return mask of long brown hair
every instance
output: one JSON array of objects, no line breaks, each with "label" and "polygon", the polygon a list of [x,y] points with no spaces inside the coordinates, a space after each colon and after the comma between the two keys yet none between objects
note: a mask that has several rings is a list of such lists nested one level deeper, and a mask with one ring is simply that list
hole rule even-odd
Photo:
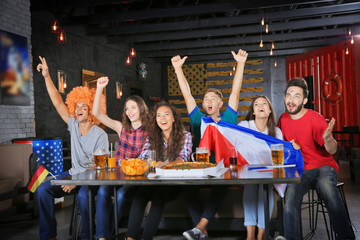
[{"label": "long brown hair", "polygon": [[130,119],[127,117],[126,112],[126,106],[127,102],[131,100],[135,102],[136,102],[137,105],[139,109],[140,114],[140,118],[142,125],[142,129],[145,130],[147,129],[148,120],[148,116],[149,112],[148,108],[144,101],[141,97],[136,95],[131,95],[133,96],[128,97],[125,102],[122,118],[122,122],[123,126],[125,129],[125,131],[129,132],[132,126],[131,123]]},{"label": "long brown hair", "polygon": [[249,110],[246,116],[246,121],[255,120],[254,109],[254,103],[257,99],[262,98],[263,98],[268,102],[270,110],[271,110],[270,114],[268,117],[267,125],[268,131],[268,135],[273,136],[271,137],[276,137],[276,131],[275,114],[272,105],[270,101],[266,96],[262,95],[255,97],[251,103]]},{"label": "long brown hair", "polygon": [[157,158],[162,161],[165,161],[165,153],[164,144],[163,133],[161,129],[157,124],[156,118],[158,109],[163,106],[170,108],[174,118],[172,129],[167,147],[167,158],[169,161],[173,161],[177,159],[184,143],[185,139],[185,129],[182,123],[179,111],[173,106],[169,102],[161,101],[154,106],[150,116],[149,124],[148,129],[148,134],[150,146],[150,149],[155,150],[157,155]]}]

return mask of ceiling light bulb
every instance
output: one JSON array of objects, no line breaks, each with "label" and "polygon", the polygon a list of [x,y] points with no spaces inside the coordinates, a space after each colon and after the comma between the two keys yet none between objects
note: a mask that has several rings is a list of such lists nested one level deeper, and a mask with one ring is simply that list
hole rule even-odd
[{"label": "ceiling light bulb", "polygon": [[270,50],[270,55],[273,55],[273,49]]},{"label": "ceiling light bulb", "polygon": [[266,26],[265,32],[268,33],[269,32],[269,28],[267,23]]},{"label": "ceiling light bulb", "polygon": [[354,37],[352,35],[350,43],[353,44],[354,44]]},{"label": "ceiling light bulb", "polygon": [[237,70],[236,69],[234,65],[233,67],[233,71]]},{"label": "ceiling light bulb", "polygon": [[265,24],[264,19],[265,18],[262,18],[261,23],[261,25],[264,25]]},{"label": "ceiling light bulb", "polygon": [[262,41],[261,39],[259,47],[260,46],[262,49],[263,45],[263,39]]},{"label": "ceiling light bulb", "polygon": [[346,55],[350,54],[349,53],[349,50],[347,46],[346,48]]},{"label": "ceiling light bulb", "polygon": [[350,28],[348,31],[348,35],[351,35],[352,32]]},{"label": "ceiling light bulb", "polygon": [[274,67],[277,67],[277,60],[275,60],[274,65]]},{"label": "ceiling light bulb", "polygon": [[274,49],[275,48],[274,43],[273,41],[272,43],[272,49]]}]

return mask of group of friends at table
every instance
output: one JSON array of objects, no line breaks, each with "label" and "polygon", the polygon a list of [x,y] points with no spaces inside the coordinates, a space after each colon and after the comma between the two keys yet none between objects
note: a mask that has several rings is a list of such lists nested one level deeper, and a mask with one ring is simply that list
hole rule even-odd
[{"label": "group of friends at table", "polygon": [[[98,78],[96,90],[85,87],[75,87],[68,95],[64,103],[51,78],[46,60],[41,57],[37,69],[44,77],[47,91],[53,104],[61,118],[67,123],[71,142],[71,169],[58,175],[57,179],[85,171],[94,166],[90,156],[97,149],[109,149],[107,134],[98,126],[100,122],[119,134],[119,144],[116,150],[116,159],[147,158],[151,150],[155,150],[157,161],[154,167],[160,167],[178,162],[189,161],[193,149],[200,144],[201,136],[202,118],[207,116],[212,118],[215,122],[224,121],[235,124],[281,139],[292,142],[293,148],[301,150],[304,161],[304,169],[300,184],[289,184],[285,196],[284,221],[285,239],[302,239],[301,209],[302,197],[314,186],[326,205],[337,239],[356,239],[348,221],[347,214],[336,187],[339,168],[332,155],[338,150],[337,143],[331,135],[335,122],[333,118],[329,123],[319,114],[303,107],[308,100],[308,89],[305,79],[296,78],[289,81],[286,87],[284,101],[286,111],[276,123],[274,111],[270,101],[266,96],[256,96],[252,102],[245,120],[237,123],[237,111],[245,64],[248,54],[241,49],[237,53],[231,52],[237,64],[228,104],[224,113],[220,114],[220,109],[223,104],[223,95],[218,89],[210,88],[204,92],[202,106],[206,113],[202,113],[196,103],[182,69],[187,57],[176,56],[171,59],[186,105],[192,129],[192,134],[186,130],[181,120],[179,111],[169,103],[164,101],[158,102],[150,112],[142,97],[134,96],[127,97],[121,121],[112,119],[106,115],[105,98],[102,93],[110,80],[106,77]],[[227,190],[227,186],[205,186],[211,189],[206,205],[199,206],[197,199],[201,186],[141,186],[125,185],[118,187],[116,200],[118,219],[122,217],[127,203],[131,203],[128,228],[126,236],[128,240],[137,239],[152,239],[157,230],[165,204],[182,194],[195,228],[183,232],[185,239],[209,239],[207,226],[214,218]],[[89,239],[89,215],[88,186],[55,186],[49,180],[42,183],[36,191],[39,209],[39,217],[40,239],[56,239],[57,233],[53,199],[78,191],[77,198],[82,221],[81,239]],[[243,201],[244,205],[244,224],[247,230],[247,239],[264,239],[265,231],[263,189],[257,185],[244,185]],[[101,239],[111,238],[114,231],[112,203],[112,186],[104,186],[95,187],[92,192],[97,195],[96,210],[96,238]],[[146,206],[150,200],[151,205],[143,231],[139,234]],[[273,192],[269,190],[270,210],[271,215],[273,203]],[[255,236],[257,226],[259,233]],[[209,161],[216,161],[213,157]]]}]

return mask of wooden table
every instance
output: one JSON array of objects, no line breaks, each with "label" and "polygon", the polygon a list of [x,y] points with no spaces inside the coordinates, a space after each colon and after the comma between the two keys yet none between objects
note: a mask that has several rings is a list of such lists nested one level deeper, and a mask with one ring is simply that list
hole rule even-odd
[{"label": "wooden table", "polygon": [[[100,170],[92,169],[82,173],[60,179],[51,180],[51,185],[85,185],[92,186],[109,185],[114,186],[114,196],[116,200],[116,186],[123,185],[139,185],[143,186],[150,185],[233,185],[256,184],[262,184],[265,191],[264,197],[265,209],[265,225],[266,239],[270,239],[270,223],[268,193],[272,188],[272,184],[287,183],[300,183],[300,177],[295,167],[291,167],[267,169],[250,169],[255,166],[249,165],[239,166],[237,171],[228,171],[223,175],[219,177],[180,178],[162,179],[161,177],[157,178],[148,178],[147,175],[137,176],[126,176],[119,167],[111,171],[105,168]],[[91,188],[89,188],[89,196],[90,232],[91,239],[93,237],[92,218],[93,215],[91,206],[92,206]],[[117,216],[117,201],[114,201],[115,229],[117,235],[118,235]]]}]

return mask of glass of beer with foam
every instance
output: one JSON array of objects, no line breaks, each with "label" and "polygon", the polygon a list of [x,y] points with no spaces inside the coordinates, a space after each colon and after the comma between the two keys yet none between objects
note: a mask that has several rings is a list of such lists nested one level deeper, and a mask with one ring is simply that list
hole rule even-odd
[{"label": "glass of beer with foam", "polygon": [[94,162],[95,164],[97,169],[100,169],[105,167],[107,161],[108,155],[106,153],[105,149],[96,149],[94,153],[93,154],[94,158]]},{"label": "glass of beer with foam", "polygon": [[[283,144],[271,144],[271,157],[273,165],[283,165],[284,163],[284,146]],[[287,152],[288,150],[288,155],[286,161],[289,158],[291,153],[290,152],[288,149],[285,149]]]},{"label": "glass of beer with foam", "polygon": [[[192,161],[203,162],[209,162],[209,149],[206,147],[197,147],[195,153],[192,153],[191,157]],[[196,154],[196,159],[194,159],[194,154]]]}]

